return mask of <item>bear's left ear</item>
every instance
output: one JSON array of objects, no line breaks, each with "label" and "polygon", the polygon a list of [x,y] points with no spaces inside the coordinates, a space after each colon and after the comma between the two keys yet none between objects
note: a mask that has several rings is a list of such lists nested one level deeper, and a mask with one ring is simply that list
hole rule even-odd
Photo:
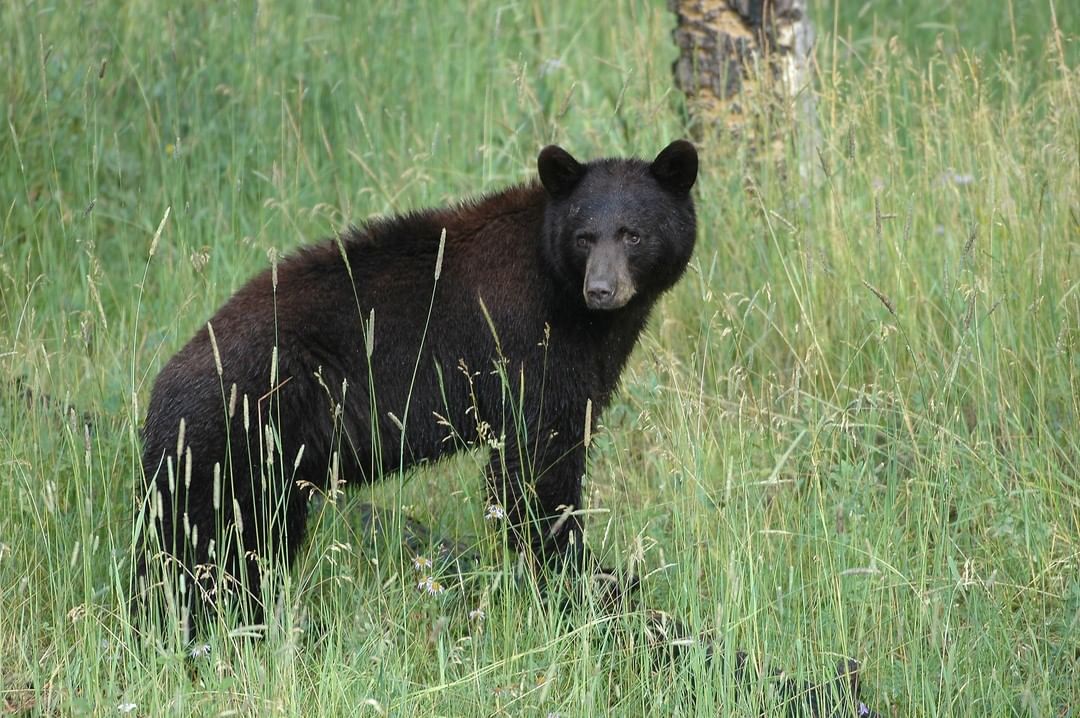
[{"label": "bear's left ear", "polygon": [[698,169],[698,159],[696,149],[690,142],[683,140],[676,140],[661,151],[650,166],[650,172],[663,187],[671,191],[681,193],[688,193],[695,182]]},{"label": "bear's left ear", "polygon": [[562,148],[554,145],[546,146],[540,153],[537,162],[540,180],[549,194],[556,198],[568,196],[584,174],[586,168]]}]

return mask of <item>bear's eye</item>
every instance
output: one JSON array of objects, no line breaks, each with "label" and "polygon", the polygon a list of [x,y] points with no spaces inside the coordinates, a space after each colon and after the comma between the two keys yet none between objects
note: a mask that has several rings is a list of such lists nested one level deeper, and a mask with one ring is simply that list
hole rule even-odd
[{"label": "bear's eye", "polygon": [[625,243],[631,246],[639,244],[641,240],[641,236],[636,233],[632,232],[625,232],[623,238]]},{"label": "bear's eye", "polygon": [[575,235],[575,243],[577,247],[582,248],[586,248],[592,243],[593,239],[593,235],[586,233],[580,233]]}]

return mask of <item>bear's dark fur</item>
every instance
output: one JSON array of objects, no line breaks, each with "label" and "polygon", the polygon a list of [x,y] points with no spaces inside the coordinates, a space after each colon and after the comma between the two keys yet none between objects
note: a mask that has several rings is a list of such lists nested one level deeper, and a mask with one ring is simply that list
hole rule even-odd
[{"label": "bear's dark fur", "polygon": [[567,511],[580,507],[588,404],[593,422],[608,404],[623,367],[656,300],[684,273],[695,242],[695,217],[690,191],[698,172],[694,146],[676,140],[650,162],[633,159],[605,159],[581,164],[559,147],[547,147],[538,155],[539,183],[517,186],[450,208],[427,210],[380,221],[302,250],[243,286],[165,366],[153,387],[143,434],[149,530],[157,534],[163,553],[140,560],[136,575],[144,579],[151,564],[161,560],[188,595],[214,593],[209,566],[217,564],[251,596],[260,597],[260,561],[291,561],[304,537],[309,488],[326,489],[333,480],[362,483],[480,442],[493,446],[487,476],[491,503],[505,512],[516,548],[530,547],[550,563],[571,554],[576,565],[584,561],[579,519]]}]

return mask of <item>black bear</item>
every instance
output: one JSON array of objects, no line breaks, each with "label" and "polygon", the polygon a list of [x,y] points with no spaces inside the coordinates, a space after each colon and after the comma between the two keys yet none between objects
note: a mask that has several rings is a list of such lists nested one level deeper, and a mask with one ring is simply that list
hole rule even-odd
[{"label": "black bear", "polygon": [[585,466],[585,433],[609,402],[621,371],[658,297],[682,276],[695,245],[696,223],[691,193],[698,169],[697,150],[687,141],[674,141],[650,161],[608,158],[581,164],[559,146],[545,147],[538,156],[539,180],[446,208],[415,212],[351,229],[339,238],[304,248],[243,286],[163,368],[153,388],[143,431],[146,533],[156,534],[159,550],[145,550],[135,573],[144,590],[150,565],[161,565],[188,609],[222,589],[221,578],[260,607],[260,565],[270,560],[289,564],[304,538],[308,493],[344,482],[364,483],[471,445],[492,446],[487,475],[491,512],[505,515],[515,549],[529,549],[549,565],[569,560],[578,569],[587,564],[577,515]]}]

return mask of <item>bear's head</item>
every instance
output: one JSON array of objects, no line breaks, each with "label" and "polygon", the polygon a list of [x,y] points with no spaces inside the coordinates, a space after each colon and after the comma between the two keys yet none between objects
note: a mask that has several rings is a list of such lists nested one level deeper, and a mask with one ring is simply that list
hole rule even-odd
[{"label": "bear's head", "polygon": [[604,159],[582,164],[559,146],[546,146],[538,156],[539,177],[548,197],[544,226],[544,251],[549,263],[565,288],[575,293],[590,311],[615,311],[634,301],[651,301],[677,281],[685,269],[693,249],[696,232],[695,215],[690,191],[697,177],[698,159],[694,145],[679,139],[662,150],[651,163],[635,159]]}]

